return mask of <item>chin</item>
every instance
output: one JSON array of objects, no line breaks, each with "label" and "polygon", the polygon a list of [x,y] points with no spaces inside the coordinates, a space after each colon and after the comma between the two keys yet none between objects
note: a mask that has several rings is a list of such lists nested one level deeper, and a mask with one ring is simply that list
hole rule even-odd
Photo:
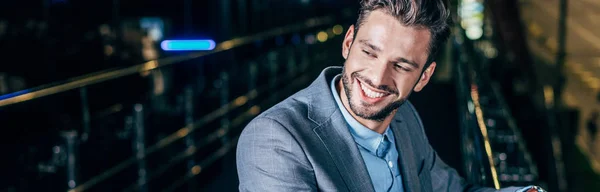
[{"label": "chin", "polygon": [[407,100],[401,99],[393,101],[384,101],[374,104],[367,103],[361,100],[354,99],[348,103],[350,103],[350,107],[354,114],[359,117],[370,120],[378,121],[382,121],[389,116],[399,107]]}]

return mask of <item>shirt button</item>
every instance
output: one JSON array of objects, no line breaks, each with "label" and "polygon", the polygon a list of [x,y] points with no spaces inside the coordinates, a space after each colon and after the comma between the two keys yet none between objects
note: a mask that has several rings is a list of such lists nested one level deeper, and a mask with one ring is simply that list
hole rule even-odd
[{"label": "shirt button", "polygon": [[390,168],[393,168],[393,164],[392,161],[388,161],[388,164]]}]

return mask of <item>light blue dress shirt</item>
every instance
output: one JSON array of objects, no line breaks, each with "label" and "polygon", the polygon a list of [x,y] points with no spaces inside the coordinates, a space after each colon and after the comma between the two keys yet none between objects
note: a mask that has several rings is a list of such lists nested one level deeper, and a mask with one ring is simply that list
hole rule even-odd
[{"label": "light blue dress shirt", "polygon": [[[368,171],[376,192],[386,191],[397,192],[403,192],[403,186],[398,164],[398,152],[395,145],[395,139],[392,131],[388,126],[383,135],[367,128],[352,117],[343,105],[338,94],[336,87],[336,81],[337,83],[342,75],[337,75],[331,83],[331,89],[338,107],[339,107],[353,137],[358,146],[360,152]],[[378,152],[383,153],[378,156]]]}]

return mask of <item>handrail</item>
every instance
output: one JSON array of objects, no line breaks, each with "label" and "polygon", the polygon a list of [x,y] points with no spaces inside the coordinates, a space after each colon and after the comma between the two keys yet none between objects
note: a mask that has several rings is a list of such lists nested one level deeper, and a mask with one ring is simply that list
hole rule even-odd
[{"label": "handrail", "polygon": [[[537,177],[538,172],[535,163],[531,158],[531,155],[527,149],[525,143],[522,142],[522,136],[518,130],[518,128],[514,118],[510,113],[510,109],[500,92],[497,82],[487,82],[483,86],[480,81],[486,81],[485,76],[478,75],[481,71],[481,69],[477,69],[473,62],[478,62],[476,57],[470,56],[470,61],[466,63],[468,83],[471,89],[470,96],[474,106],[473,109],[479,130],[481,134],[484,143],[485,153],[490,166],[489,169],[491,175],[496,189],[502,187],[498,176],[500,173],[495,166],[495,160],[493,156],[493,150],[490,144],[490,141],[488,133],[488,128],[485,122],[486,115],[484,113],[487,108],[480,103],[480,87],[488,87],[491,89],[491,93],[494,98],[499,104],[499,108],[501,116],[506,121],[508,130],[518,138],[516,142],[519,151],[525,160],[525,164],[523,164],[531,173]],[[470,45],[462,45],[463,52],[475,52]],[[475,57],[475,61],[471,60]]]},{"label": "handrail", "polygon": [[[258,92],[262,92],[263,88],[258,88],[250,91],[246,94],[238,97],[229,103],[219,108],[212,112],[205,115],[200,119],[181,128],[170,135],[160,140],[153,145],[147,148],[143,156],[145,157],[171,144],[180,139],[184,138],[191,133],[196,130],[201,126],[216,119],[234,108],[239,107],[247,103],[247,101],[254,99],[258,96]],[[119,164],[100,174],[90,179],[86,182],[68,191],[71,192],[77,192],[84,191],[97,184],[127,168],[138,160],[135,155],[123,161]],[[221,127],[203,138],[200,142],[196,144],[197,149],[205,144],[213,141],[224,136],[229,131],[229,127]],[[256,115],[260,110],[259,106],[254,106],[244,113],[247,115]],[[299,80],[297,81],[293,81],[293,85],[303,81]],[[290,81],[278,81],[282,84]],[[301,79],[307,79],[306,75],[301,77]],[[182,154],[185,156],[188,153],[186,149],[186,154]]]},{"label": "handrail", "polygon": [[[477,84],[475,75],[470,71],[474,69],[473,68],[471,58],[466,59],[469,60],[466,64],[466,81],[468,82],[459,82],[460,84],[465,83],[469,84],[460,86],[467,86],[466,95],[468,95],[473,103],[473,111],[477,125],[479,133],[481,134],[484,150],[492,179],[493,184],[496,189],[500,189],[501,187],[493,156],[493,152],[491,147],[490,140],[488,134],[487,127],[484,120],[484,115],[479,99],[479,88]],[[463,30],[459,29],[454,35],[455,38],[457,38],[463,42],[461,46],[461,53],[471,53],[473,50],[466,50],[466,46],[470,47],[464,35],[465,34]]]},{"label": "handrail", "polygon": [[303,22],[272,29],[265,32],[249,36],[231,39],[217,44],[216,48],[211,51],[193,53],[148,61],[137,65],[98,72],[80,76],[63,81],[44,85],[33,88],[15,92],[4,95],[0,95],[0,108],[14,104],[20,103],[39,98],[60,93],[79,88],[115,79],[126,76],[144,72],[163,67],[189,60],[209,55],[228,50],[262,40],[296,31],[333,23],[336,19],[332,16],[323,16],[309,19]]},{"label": "handrail", "polygon": [[[240,126],[244,122],[252,118],[258,114],[260,110],[260,106],[271,101],[270,98],[276,97],[276,94],[271,95],[260,104],[251,107],[233,120],[229,126],[224,126],[215,131],[205,138],[202,143],[189,147],[185,150],[176,155],[170,160],[167,164],[160,168],[148,179],[148,182],[153,179],[164,173],[168,168],[177,162],[195,154],[198,148],[202,147],[203,145],[226,136],[228,132],[232,131],[231,128]],[[277,91],[279,92],[292,90],[303,83],[305,83],[311,79],[306,75],[302,75],[283,88],[284,89]],[[132,191],[137,191],[138,186],[132,185],[124,190],[125,192]],[[226,147],[232,143],[235,144],[238,138],[237,137],[225,144],[224,148],[230,148],[230,146]],[[194,167],[193,169],[189,171],[195,175],[199,174],[200,170],[196,171]],[[219,154],[221,150],[229,151],[229,149],[221,149],[214,153]],[[207,160],[211,158],[205,158]],[[207,166],[201,166],[202,168]]]},{"label": "handrail", "polygon": [[476,86],[473,82],[471,90],[471,97],[474,104],[475,113],[478,125],[484,141],[485,150],[490,168],[491,173],[495,189],[500,189],[500,185],[496,168],[495,163],[493,158],[493,154],[488,134],[487,127],[484,121],[484,115],[479,100],[479,93],[477,85]]},{"label": "handrail", "polygon": [[[499,90],[498,84],[495,82],[488,82],[490,83],[485,85],[491,87],[491,93],[499,104],[499,109],[501,113],[501,117],[505,119],[507,123],[507,127],[509,131],[517,137],[516,144],[520,153],[522,153],[525,162],[524,166],[537,178],[538,174],[535,162],[532,160],[531,155],[527,149],[526,144],[521,141],[522,137],[515,121],[514,117],[510,114],[510,110]],[[487,125],[484,121],[485,116],[484,114],[485,106],[482,106],[479,100],[480,97],[479,86],[475,79],[477,77],[472,77],[471,82],[471,96],[474,106],[474,110],[479,129],[482,135],[487,157],[489,162],[491,175],[496,189],[498,189],[502,186],[499,182],[497,169],[494,165],[496,163],[492,155],[493,151],[490,144]]]},{"label": "handrail", "polygon": [[[314,68],[305,68],[301,71],[297,71],[293,74],[284,77],[281,81],[277,81],[274,85],[264,85],[256,88],[232,100],[228,103],[203,116],[197,120],[188,124],[145,149],[143,158],[162,149],[187,136],[202,126],[233,110],[242,106],[257,98],[262,93],[268,90],[268,86],[274,86],[278,87],[286,84],[285,88],[281,91],[296,87],[301,83],[306,82],[310,79],[306,72],[312,73],[316,72]],[[221,127],[205,136],[193,145],[177,155],[169,161],[166,165],[150,176],[150,180],[166,171],[169,166],[190,156],[196,153],[198,148],[205,146],[207,144],[225,136],[231,129],[230,127],[240,126],[242,122],[256,115],[260,112],[260,105],[264,104],[264,102],[260,104],[251,106],[239,116],[235,118],[229,126]],[[136,162],[139,159],[134,155],[112,167],[106,171],[95,176],[71,190],[69,192],[85,191],[122,171]],[[135,186],[128,186],[125,191],[135,190]],[[275,97],[275,93],[268,98]],[[269,98],[265,100],[271,101]]]}]

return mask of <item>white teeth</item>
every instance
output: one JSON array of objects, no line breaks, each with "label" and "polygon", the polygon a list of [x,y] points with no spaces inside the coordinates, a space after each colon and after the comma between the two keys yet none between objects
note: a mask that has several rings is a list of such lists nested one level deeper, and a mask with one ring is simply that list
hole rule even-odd
[{"label": "white teeth", "polygon": [[361,85],[361,88],[365,94],[367,96],[371,98],[379,98],[384,96],[386,94],[376,92],[369,89]]}]

